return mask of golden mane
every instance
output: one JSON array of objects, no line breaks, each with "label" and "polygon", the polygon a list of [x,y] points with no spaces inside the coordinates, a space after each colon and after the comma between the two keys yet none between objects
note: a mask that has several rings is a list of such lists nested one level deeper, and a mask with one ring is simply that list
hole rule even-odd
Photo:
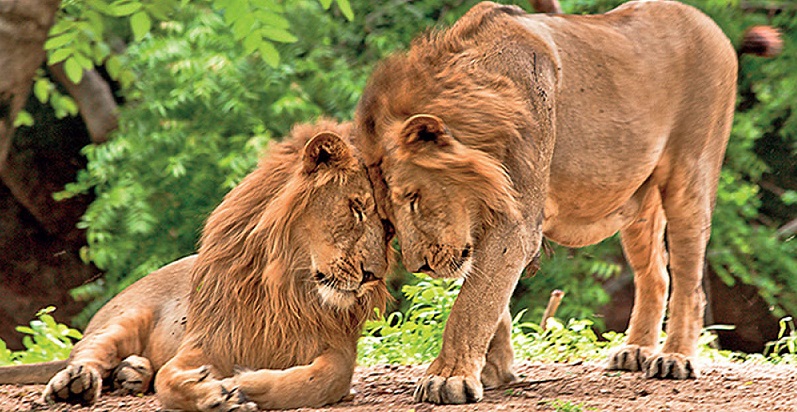
[{"label": "golden mane", "polygon": [[[302,246],[308,240],[296,239],[293,228],[303,216],[314,189],[332,179],[345,179],[345,172],[322,181],[302,169],[302,150],[308,140],[320,131],[332,131],[345,138],[349,135],[350,125],[321,119],[313,126],[303,125],[295,127],[291,133],[292,138],[272,146],[257,168],[229,193],[208,219],[202,236],[199,256],[192,272],[191,304],[188,311],[189,330],[200,331],[191,335],[209,358],[226,362],[215,366],[223,373],[231,375],[234,365],[242,365],[276,369],[308,363],[319,353],[322,342],[346,339],[340,345],[349,345],[357,340],[350,337],[360,335],[362,323],[372,314],[375,307],[384,308],[387,296],[386,290],[364,296],[348,310],[333,309],[322,303],[311,280],[308,252]],[[355,159],[349,167],[353,169],[360,167]],[[204,304],[192,302],[214,302]]]},{"label": "golden mane", "polygon": [[[480,181],[486,184],[472,186],[476,196],[486,200],[485,206],[493,213],[512,215],[516,213],[514,184],[507,174],[502,162],[509,156],[507,148],[527,145],[532,139],[523,139],[524,135],[530,135],[535,123],[530,113],[529,103],[512,77],[489,68],[491,55],[480,53],[487,47],[473,47],[475,35],[502,23],[496,17],[523,13],[520,8],[509,6],[503,6],[483,14],[474,20],[463,19],[448,30],[432,30],[414,41],[409,51],[391,56],[379,65],[369,79],[356,113],[356,137],[376,184],[381,177],[372,170],[378,169],[386,155],[399,150],[399,126],[409,117],[418,114],[432,114],[441,118],[454,138],[465,146],[465,150],[441,163],[439,159],[409,156],[410,161],[424,168],[437,169],[443,167],[478,175],[482,178],[467,179],[470,183]],[[498,43],[507,39],[496,39],[495,53],[501,53]]]}]

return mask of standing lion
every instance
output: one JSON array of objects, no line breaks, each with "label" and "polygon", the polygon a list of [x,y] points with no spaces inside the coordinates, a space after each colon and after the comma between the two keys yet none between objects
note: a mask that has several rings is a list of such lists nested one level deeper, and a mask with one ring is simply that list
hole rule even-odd
[{"label": "standing lion", "polygon": [[[438,403],[461,403],[481,400],[484,386],[494,386],[513,380],[508,302],[523,268],[536,266],[542,236],[572,248],[594,244],[619,231],[626,256],[635,274],[636,296],[626,344],[610,356],[610,369],[643,370],[647,377],[685,379],[700,375],[694,358],[703,321],[704,294],[700,285],[719,173],[732,122],[736,94],[737,56],[730,42],[713,21],[697,9],[672,1],[633,1],[600,16],[529,15],[517,7],[485,2],[478,4],[447,31],[433,31],[415,40],[409,51],[386,59],[371,76],[357,111],[355,128],[386,216],[394,223],[406,268],[436,276],[466,278],[446,324],[441,351],[415,389],[416,400]],[[670,290],[666,343],[657,346]]]}]

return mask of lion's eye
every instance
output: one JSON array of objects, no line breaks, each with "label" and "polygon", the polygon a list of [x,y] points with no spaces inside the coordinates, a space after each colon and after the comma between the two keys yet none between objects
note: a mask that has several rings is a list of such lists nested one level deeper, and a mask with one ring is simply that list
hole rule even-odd
[{"label": "lion's eye", "polygon": [[411,212],[416,213],[418,212],[419,194],[416,192],[410,194],[408,194],[407,197],[409,200],[409,204]]},{"label": "lion's eye", "polygon": [[350,209],[354,217],[357,221],[361,222],[365,221],[366,218],[363,205],[355,199],[350,202]]}]

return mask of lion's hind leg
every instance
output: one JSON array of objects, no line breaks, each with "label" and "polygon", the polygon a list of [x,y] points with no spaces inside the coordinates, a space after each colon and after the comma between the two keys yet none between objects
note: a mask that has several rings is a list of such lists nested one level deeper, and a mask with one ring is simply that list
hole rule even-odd
[{"label": "lion's hind leg", "polygon": [[57,373],[48,383],[43,394],[43,399],[47,402],[51,402],[60,401],[72,403],[89,404],[94,402],[99,398],[102,388],[102,377],[100,371],[92,365],[70,364],[67,368]]},{"label": "lion's hind leg", "polygon": [[635,295],[633,308],[627,333],[628,337],[626,343],[610,354],[607,369],[637,371],[643,370],[644,362],[655,352],[662,325],[669,283],[664,236],[666,221],[658,188],[653,187],[644,197],[643,204],[637,219],[621,231],[621,240],[625,255],[634,272]]},{"label": "lion's hind leg", "polygon": [[672,288],[668,306],[667,337],[664,345],[659,353],[654,354],[646,360],[643,368],[647,378],[662,378],[685,379],[699,377],[699,370],[695,362],[698,341],[703,325],[705,297],[702,287],[702,282],[705,254],[710,232],[711,206],[711,190],[696,184],[688,184],[684,190],[667,190],[667,198],[664,203],[668,221],[667,237],[670,254],[670,269],[672,273]]},{"label": "lion's hind leg", "polygon": [[101,394],[103,379],[109,376],[114,369],[118,366],[122,358],[142,351],[142,331],[151,330],[152,317],[149,311],[132,311],[129,316],[115,320],[110,324],[88,334],[75,347],[70,357],[68,366],[50,379],[43,394],[43,399],[47,402],[62,402],[90,404],[96,401]]},{"label": "lion's hind leg", "polygon": [[514,355],[511,340],[511,325],[512,319],[508,306],[504,312],[499,323],[496,331],[490,343],[486,356],[486,362],[481,374],[481,379],[482,383],[485,388],[494,388],[514,381],[517,379],[512,370]]}]

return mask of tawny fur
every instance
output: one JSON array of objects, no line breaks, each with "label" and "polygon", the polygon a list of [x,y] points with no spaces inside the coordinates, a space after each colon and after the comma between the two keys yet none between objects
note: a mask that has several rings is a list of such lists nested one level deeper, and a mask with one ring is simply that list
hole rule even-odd
[{"label": "tawny fur", "polygon": [[[693,359],[703,318],[702,267],[720,168],[732,121],[736,91],[737,59],[730,42],[715,23],[697,9],[670,1],[630,2],[601,16],[529,15],[516,7],[484,2],[477,5],[448,30],[430,32],[414,41],[410,49],[384,60],[370,78],[357,111],[355,123],[357,141],[365,155],[383,214],[393,222],[401,246],[403,263],[410,269],[443,276],[467,276],[446,326],[442,350],[416,388],[416,400],[440,403],[459,403],[480,400],[490,359],[509,359],[497,375],[493,365],[489,374],[511,381],[511,346],[496,337],[506,334],[505,309],[521,270],[538,257],[542,235],[572,248],[596,243],[620,231],[624,249],[635,272],[636,298],[627,345],[611,356],[610,368],[643,370],[651,377],[691,378],[699,374]],[[668,269],[673,273],[666,344],[656,347],[670,287]],[[664,247],[665,225],[670,248],[668,257]],[[485,205],[483,198],[503,199]]]}]

